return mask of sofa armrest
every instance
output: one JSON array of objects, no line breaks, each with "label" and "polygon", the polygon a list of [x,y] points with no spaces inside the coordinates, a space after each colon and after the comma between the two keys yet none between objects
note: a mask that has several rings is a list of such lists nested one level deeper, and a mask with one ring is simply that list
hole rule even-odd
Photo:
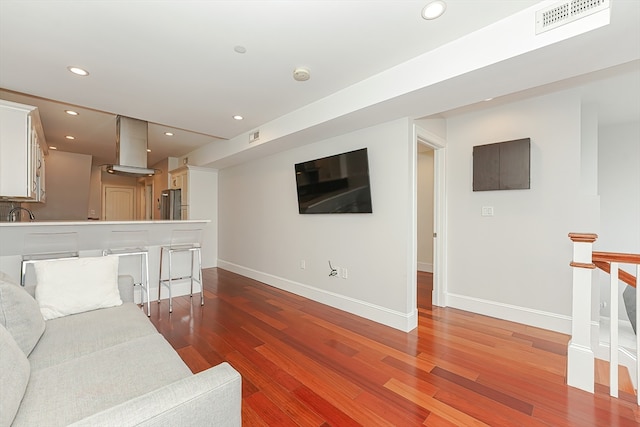
[{"label": "sofa armrest", "polygon": [[241,427],[241,375],[225,362],[214,367],[155,390],[71,424],[75,427],[103,425],[126,426],[178,426],[182,427],[212,425]]}]

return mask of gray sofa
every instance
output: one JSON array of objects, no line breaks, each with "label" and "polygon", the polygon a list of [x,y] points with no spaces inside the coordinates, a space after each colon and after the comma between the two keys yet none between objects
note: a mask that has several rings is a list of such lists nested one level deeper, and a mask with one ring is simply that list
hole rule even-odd
[{"label": "gray sofa", "polygon": [[174,350],[133,301],[133,287],[130,277],[119,278],[119,291],[124,304],[43,321],[33,294],[0,272],[0,426],[209,426],[241,426],[241,377],[230,365],[224,363],[194,375]]}]

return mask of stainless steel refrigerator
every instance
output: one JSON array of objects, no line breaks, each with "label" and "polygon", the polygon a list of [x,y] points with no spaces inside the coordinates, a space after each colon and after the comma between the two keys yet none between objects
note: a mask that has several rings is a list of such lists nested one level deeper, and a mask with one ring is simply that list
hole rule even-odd
[{"label": "stainless steel refrigerator", "polygon": [[168,189],[162,191],[161,195],[160,204],[161,218],[164,220],[181,220],[181,189]]}]

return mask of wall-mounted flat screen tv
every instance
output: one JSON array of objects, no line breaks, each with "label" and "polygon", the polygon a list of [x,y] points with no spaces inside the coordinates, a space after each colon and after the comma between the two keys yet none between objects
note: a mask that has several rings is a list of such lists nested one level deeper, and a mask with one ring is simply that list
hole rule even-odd
[{"label": "wall-mounted flat screen tv", "polygon": [[352,213],[372,213],[372,208],[369,173],[367,148],[357,150],[295,164],[295,169],[299,210],[299,214]]},{"label": "wall-mounted flat screen tv", "polygon": [[473,146],[473,191],[530,189],[530,138],[515,140],[478,146]]}]

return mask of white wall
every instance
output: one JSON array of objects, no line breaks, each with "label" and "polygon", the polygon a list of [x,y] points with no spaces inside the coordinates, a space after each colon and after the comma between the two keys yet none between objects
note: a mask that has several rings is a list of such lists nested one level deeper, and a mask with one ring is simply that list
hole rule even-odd
[{"label": "white wall", "polygon": [[[566,235],[570,232],[598,232],[598,198],[581,192],[581,108],[579,96],[571,92],[562,92],[449,118],[447,128],[448,266],[448,303],[455,307],[555,330],[570,331],[571,295],[571,270],[572,244]],[[472,146],[527,137],[531,138],[531,190],[472,192]],[[494,217],[481,217],[482,206],[494,207]]]},{"label": "white wall", "polygon": [[218,255],[218,171],[213,169],[195,167],[189,166],[188,179],[188,199],[186,202],[189,206],[189,219],[207,219],[211,222],[204,226],[202,252],[202,262],[203,268],[217,267]]},{"label": "white wall", "polygon": [[[410,259],[410,249],[414,238],[410,212],[415,144],[412,140],[412,121],[402,119],[372,127],[221,170],[219,174],[219,266],[316,300],[403,330],[410,330],[417,324],[415,297],[415,259]],[[368,148],[373,214],[299,215],[298,211],[294,168],[296,163],[364,147]],[[348,278],[329,277],[329,259],[333,266],[348,268]],[[414,274],[406,276],[412,265]],[[306,269],[299,268],[303,259]]]},{"label": "white wall", "polygon": [[46,203],[29,203],[28,208],[33,210],[37,220],[86,220],[89,201],[91,166],[91,156],[87,155],[50,150],[45,160],[46,164],[45,176],[46,182]]},{"label": "white wall", "polygon": [[[604,126],[599,129],[598,172],[598,187],[602,202],[601,213],[601,230],[598,239],[594,245],[594,250],[640,254],[640,122]],[[609,274],[597,272],[601,282],[600,291],[600,301],[604,301],[607,305],[600,313],[605,316],[609,316],[610,301],[609,294]],[[626,320],[627,316],[620,298],[620,318]],[[635,270],[629,265],[621,265],[622,268],[635,275]],[[625,286],[620,286],[620,294],[624,290]]]},{"label": "white wall", "polygon": [[417,159],[417,256],[418,254],[417,266],[419,271],[433,272],[433,243],[434,221],[434,153],[432,149],[424,150],[419,149]]}]

